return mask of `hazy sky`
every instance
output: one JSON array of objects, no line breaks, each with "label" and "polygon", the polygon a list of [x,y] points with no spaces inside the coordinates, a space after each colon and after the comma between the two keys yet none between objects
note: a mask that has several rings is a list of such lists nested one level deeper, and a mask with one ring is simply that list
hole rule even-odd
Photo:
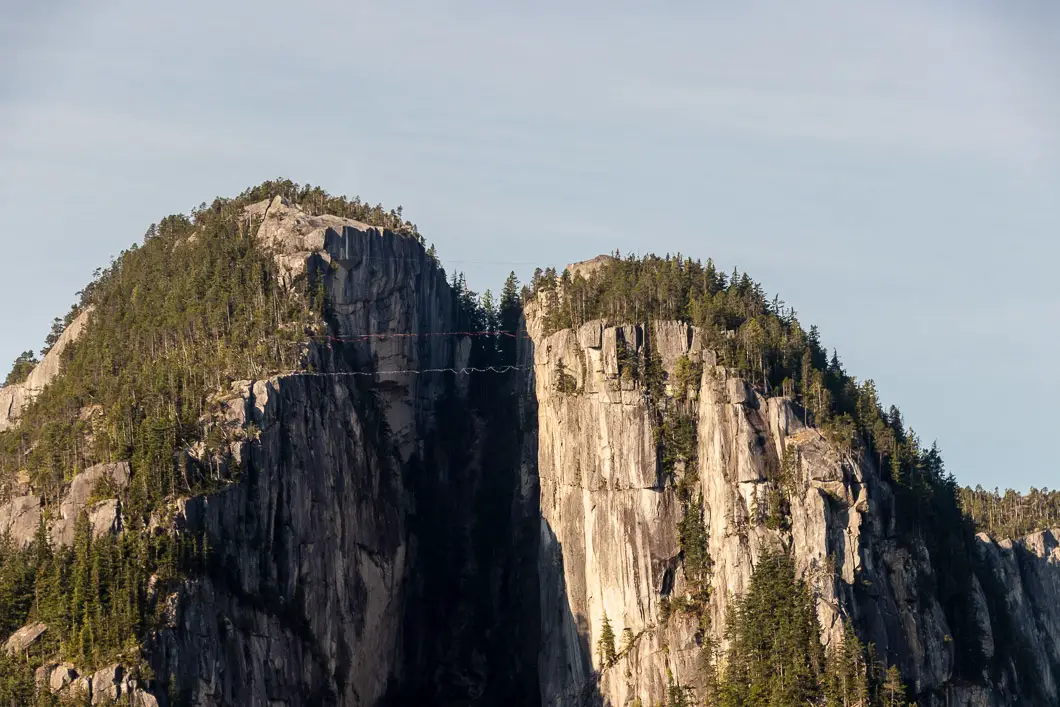
[{"label": "hazy sky", "polygon": [[820,329],[852,375],[876,380],[885,405],[897,404],[925,442],[936,438],[959,481],[991,487],[1060,486],[1052,414],[1060,384],[1052,367],[1060,346],[1060,279],[1054,272],[1060,249],[1060,3],[972,1],[820,2],[613,2],[329,2],[0,2],[0,367],[26,348],[39,349],[53,316],[64,314],[94,269],[135,241],[159,218],[280,175],[406,209],[450,269],[464,269],[474,290],[497,289],[509,269],[527,279],[535,264],[559,266],[604,252],[682,252],[748,271]]}]

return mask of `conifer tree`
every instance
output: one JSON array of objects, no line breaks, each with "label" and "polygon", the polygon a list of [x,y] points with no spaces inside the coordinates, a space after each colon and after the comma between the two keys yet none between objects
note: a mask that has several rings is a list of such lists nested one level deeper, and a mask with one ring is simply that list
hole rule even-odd
[{"label": "conifer tree", "polygon": [[881,703],[882,707],[904,707],[906,704],[905,698],[906,694],[906,687],[902,681],[900,673],[896,665],[892,665],[887,668],[881,690],[881,694],[882,698]]},{"label": "conifer tree", "polygon": [[612,665],[617,658],[617,653],[615,643],[615,635],[606,613],[604,613],[601,634],[598,643],[599,660],[603,667],[608,667]]},{"label": "conifer tree", "polygon": [[3,384],[5,386],[24,382],[34,368],[39,362],[32,351],[25,351],[17,357]]},{"label": "conifer tree", "polygon": [[820,698],[823,661],[819,627],[812,598],[804,581],[797,579],[793,559],[784,551],[766,550],[760,557],[746,595],[738,601],[731,614],[727,631],[731,644],[721,688],[722,704],[728,707],[746,707],[752,705],[784,705],[811,704]]}]

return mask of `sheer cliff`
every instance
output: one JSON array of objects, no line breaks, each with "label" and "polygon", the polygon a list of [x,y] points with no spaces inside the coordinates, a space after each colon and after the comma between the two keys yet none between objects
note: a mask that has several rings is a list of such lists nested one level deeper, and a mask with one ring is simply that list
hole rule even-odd
[{"label": "sheer cliff", "polygon": [[[151,705],[628,705],[729,704],[713,693],[733,638],[725,629],[763,556],[787,552],[810,590],[825,649],[838,649],[852,634],[873,647],[880,669],[896,665],[912,699],[923,705],[1048,705],[1060,703],[1060,529],[1002,542],[958,528],[940,538],[952,508],[902,490],[898,463],[803,405],[791,386],[732,356],[728,326],[710,328],[653,311],[562,321],[557,309],[594,306],[579,284],[608,268],[607,256],[569,267],[571,291],[526,291],[518,306],[498,314],[447,275],[416,234],[380,211],[374,225],[284,196],[262,195],[238,203],[238,220],[264,258],[237,272],[218,262],[204,296],[213,297],[227,277],[251,280],[260,303],[245,316],[229,301],[190,325],[177,303],[158,326],[184,326],[185,338],[143,333],[148,361],[136,370],[164,380],[199,375],[209,398],[190,406],[193,420],[146,415],[131,433],[123,411],[147,404],[133,381],[123,381],[113,414],[63,376],[97,377],[109,352],[77,353],[101,326],[121,327],[109,311],[86,305],[24,383],[0,389],[0,604],[1,666],[26,672],[38,687],[1,695],[46,705],[52,698]],[[178,238],[145,244],[167,262],[207,236],[190,223]],[[225,333],[235,315],[262,318],[242,340]],[[201,361],[223,361],[226,371],[198,371],[190,341],[207,342]],[[190,397],[191,384],[158,386],[157,408],[166,411],[170,389]],[[69,417],[68,427],[49,425],[48,410]],[[53,598],[52,586],[69,588],[70,601]],[[129,299],[149,297],[142,286],[129,288]]]},{"label": "sheer cliff", "polygon": [[[804,421],[806,414],[784,396],[769,397],[718,363],[699,329],[680,322],[654,321],[644,325],[611,326],[599,319],[576,328],[547,332],[543,308],[531,304],[526,315],[534,352],[534,387],[538,408],[538,472],[541,494],[542,540],[539,553],[542,597],[541,686],[542,704],[665,704],[675,685],[688,687],[703,700],[712,663],[726,649],[725,620],[734,598],[745,593],[758,557],[769,546],[792,551],[798,570],[810,582],[826,646],[842,643],[844,619],[849,619],[887,665],[897,665],[919,704],[1056,704],[1057,692],[1060,562],[1056,530],[998,544],[981,534],[976,541],[970,601],[972,630],[960,637],[935,596],[939,570],[921,536],[903,537],[895,527],[896,499],[871,458],[842,449]],[[658,430],[675,398],[684,398],[693,419],[696,472],[688,496],[700,501],[683,507],[680,488],[666,475]],[[701,514],[710,559],[706,606],[696,606],[696,583],[690,580],[681,524],[687,512]],[[624,362],[657,356],[664,384],[662,395],[624,369]],[[783,522],[769,523],[770,496],[782,484],[787,503]],[[614,635],[624,635],[610,661],[599,650],[606,621]],[[960,652],[979,652],[981,663],[958,675]],[[783,482],[785,465],[794,472]]]},{"label": "sheer cliff", "polygon": [[[517,487],[519,408],[509,405],[521,382],[510,374],[494,373],[487,383],[455,372],[476,363],[474,342],[468,337],[432,333],[462,331],[460,305],[439,266],[415,240],[345,219],[310,216],[278,198],[247,210],[262,221],[257,234],[278,259],[286,283],[305,273],[325,292],[327,334],[312,344],[306,371],[235,383],[224,405],[224,424],[238,432],[254,426],[254,439],[245,438],[232,448],[240,480],[221,491],[179,502],[175,523],[204,535],[216,550],[210,569],[165,601],[173,610],[151,649],[156,675],[167,675],[194,704],[465,704],[477,701],[535,704],[532,669],[533,615],[515,609],[532,605],[532,563],[520,560],[536,500]],[[508,409],[493,415],[500,399]]]},{"label": "sheer cliff", "polygon": [[[18,546],[35,553],[37,527],[43,522],[52,535],[83,514],[95,537],[135,534],[174,541],[184,554],[162,556],[136,599],[145,607],[142,659],[128,652],[101,669],[97,651],[72,651],[46,640],[61,627],[46,624],[10,648],[38,666],[36,680],[64,699],[128,699],[134,704],[257,705],[536,704],[536,489],[519,485],[527,400],[517,370],[500,364],[495,348],[469,336],[468,305],[416,237],[346,218],[308,213],[282,197],[245,206],[243,215],[257,242],[276,264],[275,278],[291,298],[309,298],[321,321],[307,328],[294,369],[267,371],[262,378],[233,381],[210,397],[199,425],[208,433],[176,456],[174,487],[180,489],[180,476],[209,476],[200,493],[169,493],[148,519],[137,519],[129,493],[148,472],[140,463],[124,463],[121,483],[98,484],[108,468],[101,466],[82,471],[62,487],[58,501],[43,497],[29,480],[13,478],[0,509],[0,522]],[[25,386],[14,389],[2,423],[17,426],[21,410],[59,374],[61,349],[98,323],[89,313],[72,327]],[[176,253],[201,237],[194,231],[171,247]]]}]

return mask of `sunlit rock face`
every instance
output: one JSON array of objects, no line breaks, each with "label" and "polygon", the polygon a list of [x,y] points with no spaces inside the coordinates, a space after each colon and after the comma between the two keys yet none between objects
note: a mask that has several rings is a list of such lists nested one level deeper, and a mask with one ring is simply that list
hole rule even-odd
[{"label": "sunlit rock face", "polygon": [[88,308],[71,321],[54,345],[33,370],[24,382],[10,385],[0,388],[0,432],[9,429],[17,423],[24,408],[36,398],[39,394],[61,371],[62,354],[70,344],[77,340],[91,318],[91,308]]},{"label": "sunlit rock face", "polygon": [[[687,593],[676,526],[682,511],[674,488],[663,479],[652,433],[653,415],[641,383],[622,377],[616,351],[624,346],[641,354],[647,344],[659,356],[669,385],[680,357],[703,364],[701,377],[691,394],[697,423],[698,491],[702,496],[713,569],[709,610],[711,638],[724,650],[724,624],[733,599],[746,592],[758,555],[768,546],[791,547],[799,570],[813,590],[825,645],[842,641],[844,619],[850,619],[885,662],[897,664],[922,704],[1000,705],[1057,703],[1056,671],[1060,661],[1060,554],[1054,533],[1040,533],[1014,543],[978,539],[983,568],[1004,590],[1003,600],[989,600],[978,579],[973,582],[975,620],[984,657],[993,661],[998,650],[994,629],[1000,623],[1033,661],[1022,667],[1003,656],[975,683],[955,677],[953,633],[938,602],[917,589],[936,572],[922,540],[898,540],[893,527],[894,499],[871,459],[856,458],[834,448],[817,430],[804,425],[801,412],[785,397],[770,397],[715,364],[715,355],[702,349],[700,331],[676,321],[616,327],[594,320],[575,330],[546,331],[543,313],[531,303],[526,314],[534,364],[532,384],[537,404],[536,472],[541,494],[541,543],[539,553],[542,621],[539,672],[543,705],[566,705],[585,700],[614,705],[665,703],[668,680],[694,688],[703,686],[702,636],[697,636],[697,619],[662,607]],[[798,458],[797,492],[792,495],[788,531],[770,531],[755,515],[772,474],[781,466],[786,447]],[[603,666],[598,648],[605,615],[618,639],[618,661]]]}]

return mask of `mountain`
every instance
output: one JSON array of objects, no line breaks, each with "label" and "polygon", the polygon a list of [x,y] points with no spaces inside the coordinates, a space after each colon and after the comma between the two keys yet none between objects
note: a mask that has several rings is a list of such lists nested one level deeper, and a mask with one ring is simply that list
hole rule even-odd
[{"label": "mountain", "polygon": [[469,292],[461,276],[448,277],[414,225],[393,211],[278,180],[161,222],[86,288],[34,369],[23,362],[0,392],[0,612],[0,701],[19,705],[81,700],[147,705],[494,705],[871,704],[972,705],[1057,704],[1060,673],[1060,532],[1042,529],[1016,540],[992,540],[959,505],[972,497],[944,471],[940,455],[905,430],[897,409],[881,410],[870,381],[858,384],[779,300],[767,301],[757,282],[684,258],[597,258],[559,272],[541,270],[521,293],[512,275],[498,300]]}]

